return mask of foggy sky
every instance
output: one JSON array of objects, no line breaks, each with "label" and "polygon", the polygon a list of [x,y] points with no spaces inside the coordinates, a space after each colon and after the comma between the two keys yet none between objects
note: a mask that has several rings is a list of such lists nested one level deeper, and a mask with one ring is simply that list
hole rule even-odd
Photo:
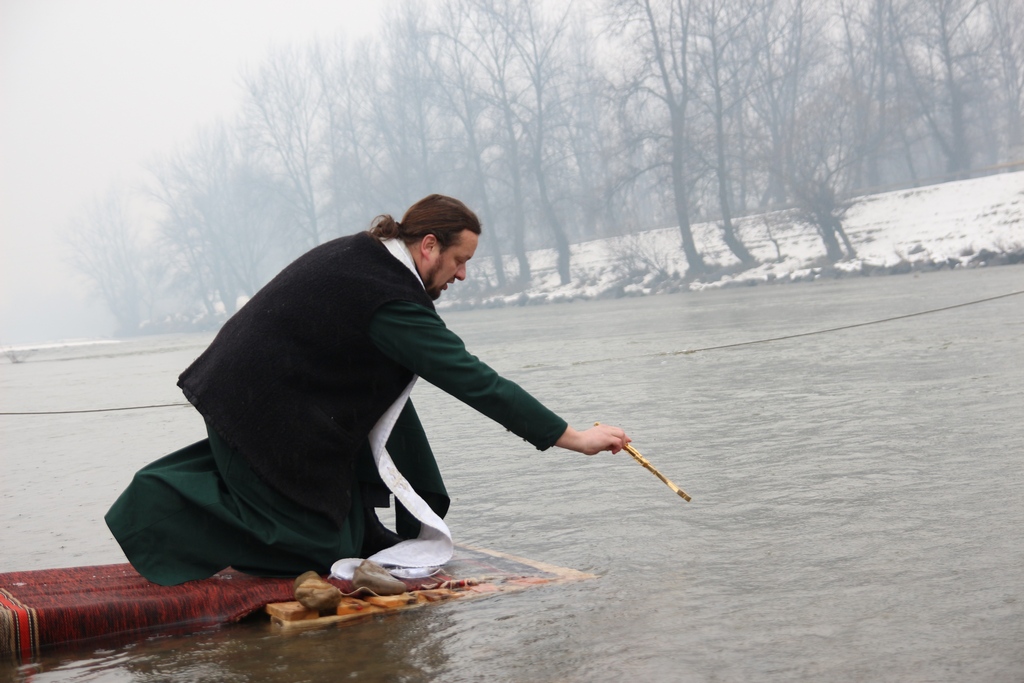
[{"label": "foggy sky", "polygon": [[257,65],[272,46],[304,43],[342,31],[353,37],[371,32],[378,23],[379,3],[343,0],[0,0],[0,345],[110,335],[114,323],[102,304],[88,296],[85,283],[67,265],[59,234],[92,200],[114,186],[133,187],[142,183],[146,162],[185,143],[198,127],[235,113],[242,98],[237,76],[244,64]]}]

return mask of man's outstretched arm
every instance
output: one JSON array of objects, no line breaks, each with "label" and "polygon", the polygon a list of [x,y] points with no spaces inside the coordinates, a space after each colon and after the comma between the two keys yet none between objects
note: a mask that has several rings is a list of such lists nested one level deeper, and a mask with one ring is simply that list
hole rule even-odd
[{"label": "man's outstretched arm", "polygon": [[461,400],[542,450],[554,445],[587,454],[592,454],[605,450],[616,452],[629,440],[621,429],[603,424],[583,431],[576,430],[515,383],[502,377],[494,370],[467,351],[461,339],[447,327],[436,313],[416,304],[397,301],[383,305],[373,316],[369,331],[371,340],[386,355],[437,387]]}]

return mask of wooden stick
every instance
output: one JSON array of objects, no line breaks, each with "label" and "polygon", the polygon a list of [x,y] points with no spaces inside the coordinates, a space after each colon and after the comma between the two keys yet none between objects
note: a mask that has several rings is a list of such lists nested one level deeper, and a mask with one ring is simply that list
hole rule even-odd
[{"label": "wooden stick", "polygon": [[651,472],[656,476],[678,495],[688,502],[691,501],[691,497],[654,467],[651,463],[634,448],[627,443],[623,448],[627,452],[639,463]]},{"label": "wooden stick", "polygon": [[[643,456],[631,445],[625,444],[622,448],[629,454],[639,463],[659,478],[664,483],[678,495],[688,502],[691,502],[691,497],[665,476],[659,471]],[[601,422],[595,422],[594,425],[599,426]]]}]

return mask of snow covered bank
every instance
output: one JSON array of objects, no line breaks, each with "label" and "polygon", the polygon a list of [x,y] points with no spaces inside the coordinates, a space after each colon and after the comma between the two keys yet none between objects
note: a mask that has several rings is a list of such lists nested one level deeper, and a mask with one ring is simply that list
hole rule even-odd
[{"label": "snow covered bank", "polygon": [[[1024,171],[858,197],[843,220],[845,229],[857,253],[857,258],[828,265],[822,243],[813,226],[795,221],[792,211],[781,211],[737,219],[739,236],[761,265],[738,271],[738,261],[723,243],[719,226],[712,222],[693,225],[694,240],[707,263],[714,266],[715,275],[701,280],[684,281],[686,265],[677,228],[661,229],[572,245],[571,284],[561,285],[555,268],[556,254],[552,248],[529,253],[533,280],[525,291],[504,294],[486,290],[486,282],[494,282],[493,261],[480,255],[471,264],[469,281],[448,291],[438,307],[455,309],[543,303],[769,283],[790,282],[856,274],[888,274],[940,268],[972,267],[1024,261]],[[517,272],[513,259],[506,257],[506,274]]]}]

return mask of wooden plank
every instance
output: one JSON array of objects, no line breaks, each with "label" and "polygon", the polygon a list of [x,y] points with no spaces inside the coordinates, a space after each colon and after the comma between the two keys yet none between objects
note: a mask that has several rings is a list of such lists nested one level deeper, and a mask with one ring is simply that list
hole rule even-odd
[{"label": "wooden plank", "polygon": [[285,622],[290,622],[316,619],[320,617],[319,613],[313,610],[310,610],[296,601],[276,603],[271,603],[266,606],[266,611],[273,619]]},{"label": "wooden plank", "polygon": [[458,597],[456,592],[450,589],[429,589],[414,592],[419,602],[436,602]]},{"label": "wooden plank", "polygon": [[336,615],[356,614],[361,613],[367,614],[382,611],[367,601],[352,597],[343,597],[337,608]]},{"label": "wooden plank", "polygon": [[373,605],[387,609],[392,609],[407,605],[418,603],[416,596],[408,592],[397,595],[381,596],[372,595],[366,597],[365,601]]},{"label": "wooden plank", "polygon": [[[344,597],[335,614],[324,616],[310,616],[278,607],[295,603],[268,604],[266,610],[274,624],[284,629],[308,628],[356,620],[368,615],[393,613],[434,603],[453,600],[476,599],[523,590],[537,586],[596,578],[595,575],[490,550],[460,546],[470,553],[468,564],[455,568],[461,578],[395,596],[380,596]],[[474,578],[466,574],[480,570],[487,574],[487,578]]]}]

